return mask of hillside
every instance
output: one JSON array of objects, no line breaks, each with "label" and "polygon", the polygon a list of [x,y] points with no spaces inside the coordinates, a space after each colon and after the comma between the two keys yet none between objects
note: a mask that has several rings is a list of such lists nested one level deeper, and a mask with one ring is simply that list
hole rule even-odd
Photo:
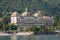
[{"label": "hillside", "polygon": [[48,16],[57,15],[59,16],[60,14],[60,0],[0,0],[0,12],[10,12],[17,11],[21,13],[21,11],[22,13],[27,6],[29,12],[30,11],[32,13],[37,12],[35,11],[41,10],[44,15],[50,15]]}]

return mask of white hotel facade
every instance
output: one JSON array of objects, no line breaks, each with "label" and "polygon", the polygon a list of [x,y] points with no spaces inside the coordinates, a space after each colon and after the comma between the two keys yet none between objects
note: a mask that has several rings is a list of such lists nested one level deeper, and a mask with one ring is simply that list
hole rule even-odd
[{"label": "white hotel facade", "polygon": [[18,26],[19,27],[25,29],[23,28],[28,28],[33,26],[34,25],[38,27],[43,25],[44,26],[53,26],[54,24],[54,22],[53,17],[45,16],[40,15],[42,14],[41,11],[39,11],[35,13],[32,15],[31,14],[31,13],[27,11],[27,7],[25,10],[26,11],[21,14],[17,13],[18,12],[13,12],[11,15],[11,23],[12,23]]}]

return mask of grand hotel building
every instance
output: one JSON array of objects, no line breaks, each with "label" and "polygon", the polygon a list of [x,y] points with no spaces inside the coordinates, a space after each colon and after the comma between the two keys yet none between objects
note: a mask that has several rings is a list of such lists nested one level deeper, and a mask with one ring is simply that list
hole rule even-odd
[{"label": "grand hotel building", "polygon": [[13,12],[11,15],[11,23],[15,24],[16,25],[21,28],[26,28],[30,27],[34,25],[38,27],[43,25],[46,26],[53,26],[54,24],[54,22],[53,17],[45,16],[40,15],[42,14],[41,11],[39,11],[35,13],[32,15],[31,14],[31,13],[27,11],[27,7],[25,10],[26,11],[20,14],[16,12]]}]

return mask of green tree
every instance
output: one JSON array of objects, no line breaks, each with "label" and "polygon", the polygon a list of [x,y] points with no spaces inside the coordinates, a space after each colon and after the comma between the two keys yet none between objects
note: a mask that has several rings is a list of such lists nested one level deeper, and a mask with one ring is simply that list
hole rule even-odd
[{"label": "green tree", "polygon": [[17,30],[17,26],[13,24],[9,23],[8,26],[8,30]]},{"label": "green tree", "polygon": [[55,31],[55,27],[51,26],[48,26],[48,31],[50,32],[54,32]]},{"label": "green tree", "polygon": [[0,30],[2,31],[3,26],[2,28],[3,25],[2,20],[2,19],[1,17],[0,20]]},{"label": "green tree", "polygon": [[39,28],[34,25],[33,26],[26,29],[28,31],[38,32],[39,30]]},{"label": "green tree", "polygon": [[10,16],[7,14],[3,16],[3,20],[2,20],[4,24],[8,24],[10,21]]},{"label": "green tree", "polygon": [[40,32],[44,32],[45,26],[40,26],[39,29]]}]

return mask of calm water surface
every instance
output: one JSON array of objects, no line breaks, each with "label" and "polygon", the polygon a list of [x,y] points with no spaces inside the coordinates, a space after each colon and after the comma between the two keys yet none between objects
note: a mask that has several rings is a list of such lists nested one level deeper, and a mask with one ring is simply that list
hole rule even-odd
[{"label": "calm water surface", "polygon": [[[32,35],[30,36],[17,36],[17,40],[60,40],[60,35]],[[0,36],[0,40],[11,40],[11,36]]]},{"label": "calm water surface", "polygon": [[0,36],[0,40],[11,40],[10,36]]}]

